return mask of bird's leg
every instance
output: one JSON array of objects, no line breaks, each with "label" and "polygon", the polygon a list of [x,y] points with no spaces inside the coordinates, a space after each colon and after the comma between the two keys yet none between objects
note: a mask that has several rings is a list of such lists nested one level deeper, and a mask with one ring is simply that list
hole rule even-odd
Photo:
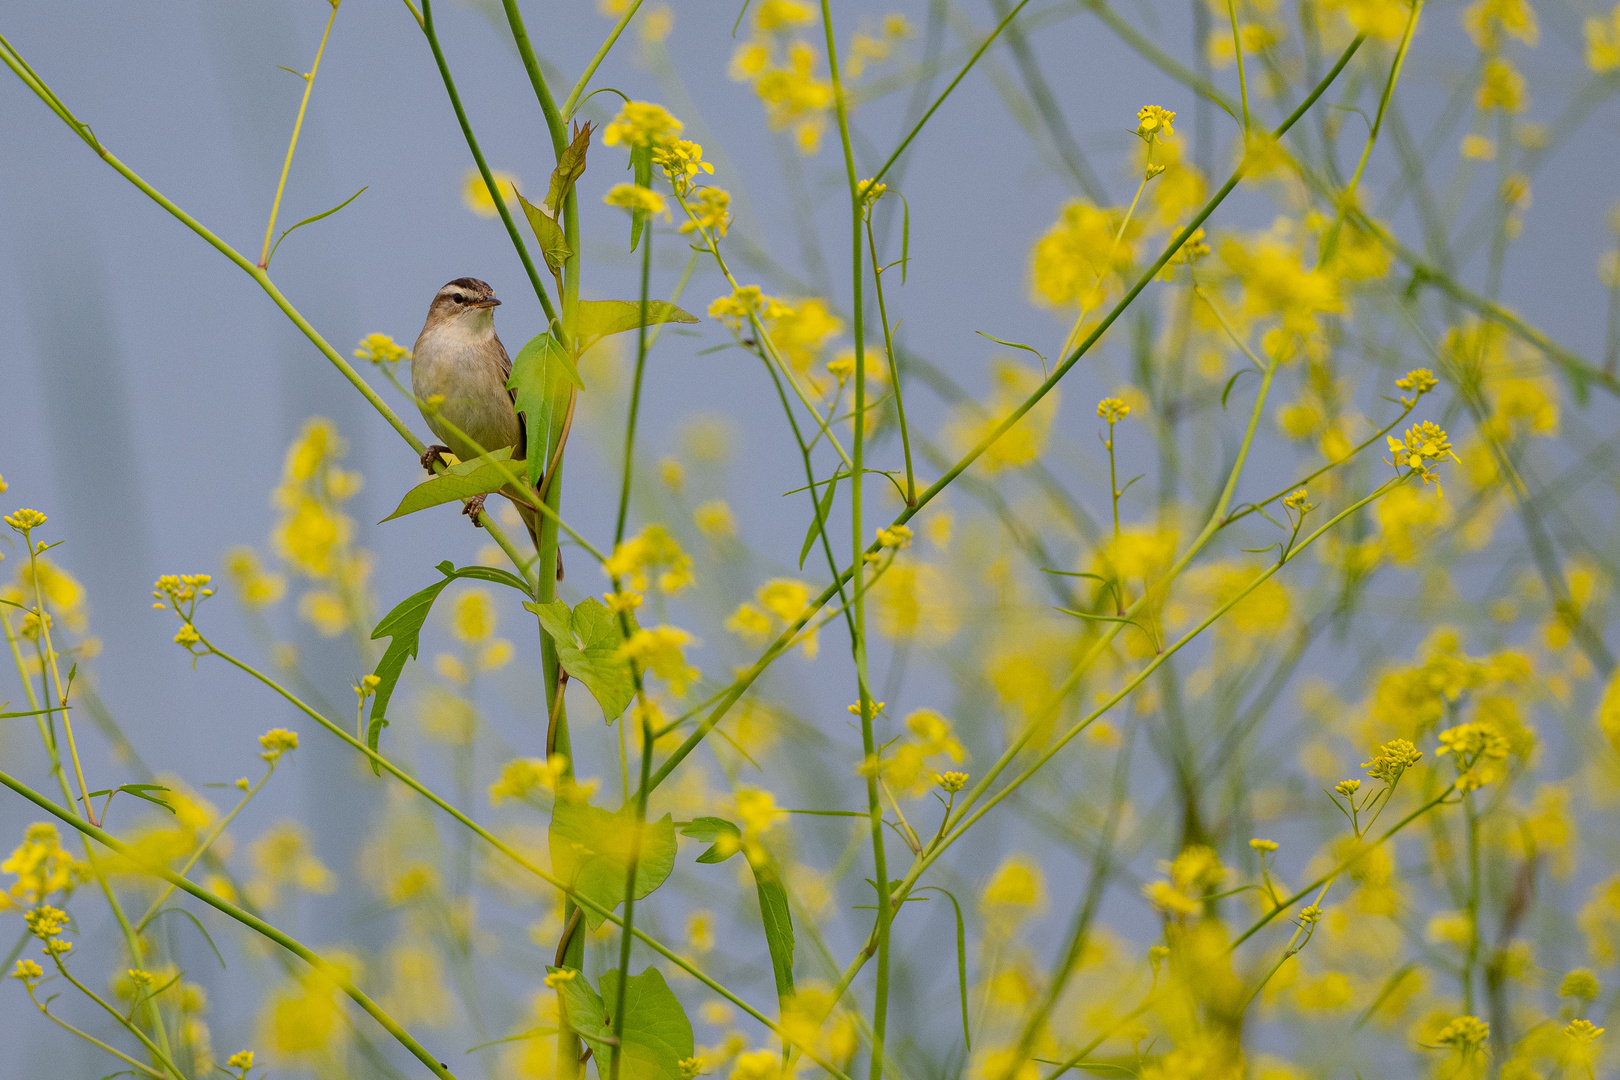
[{"label": "bird's leg", "polygon": [[447,464],[444,460],[444,455],[450,452],[449,447],[436,444],[428,446],[421,456],[421,462],[424,469],[430,473],[434,473],[434,466],[435,462]]},{"label": "bird's leg", "polygon": [[475,527],[483,527],[480,518],[483,512],[484,505],[487,495],[481,494],[468,498],[463,509],[463,514],[469,517]]}]

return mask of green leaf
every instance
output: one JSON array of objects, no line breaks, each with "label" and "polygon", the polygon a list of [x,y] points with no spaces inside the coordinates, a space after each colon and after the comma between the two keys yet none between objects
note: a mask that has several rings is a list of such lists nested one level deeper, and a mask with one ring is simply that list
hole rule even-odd
[{"label": "green leaf", "polygon": [[[374,629],[370,639],[391,638],[390,643],[373,673],[379,680],[373,699],[367,734],[367,744],[375,752],[379,749],[381,729],[389,724],[386,714],[387,707],[408,658],[417,658],[420,631],[438,595],[455,579],[447,574],[446,578],[419,591],[397,605]],[[380,775],[380,764],[372,761],[373,775]],[[438,565],[442,573],[447,562]]]},{"label": "green leaf", "polygon": [[749,860],[754,873],[764,929],[780,1005],[784,1011],[795,992],[793,978],[795,939],[786,892],[774,860],[767,855]]},{"label": "green leaf", "polygon": [[530,484],[537,484],[546,465],[553,436],[560,437],[560,431],[567,405],[570,384],[582,390],[583,385],[572,359],[549,333],[542,333],[530,340],[515,357],[507,386],[513,393],[515,410],[524,415],[527,438],[526,453],[526,478]]},{"label": "green leaf", "polygon": [[700,863],[717,863],[724,862],[741,849],[742,834],[738,826],[724,819],[707,816],[696,818],[681,828],[681,835],[711,844],[709,849],[697,857],[696,861]]},{"label": "green leaf", "polygon": [[[631,852],[639,826],[631,806],[615,813],[588,805],[559,801],[555,807],[549,833],[550,851],[554,874],[580,893],[610,912],[623,902]],[[677,847],[672,818],[666,814],[660,821],[641,824],[641,845],[636,867],[634,898],[641,899],[660,886],[673,869]],[[592,930],[606,917],[590,907],[581,907]]]},{"label": "green leaf", "polygon": [[605,721],[611,723],[623,713],[635,696],[631,664],[619,654],[624,641],[618,617],[594,597],[587,597],[570,612],[566,602],[557,600],[544,604],[528,602],[523,605],[537,615],[546,631],[555,640],[559,662],[570,677],[584,683],[602,709]]},{"label": "green leaf", "polygon": [[[650,189],[653,169],[652,149],[649,147],[634,147],[630,154],[630,162],[636,186]],[[631,233],[631,251],[636,249],[646,218],[646,212],[637,210],[632,212]]]},{"label": "green leaf", "polygon": [[558,214],[570,190],[586,169],[586,157],[593,128],[592,124],[588,122],[582,126],[575,124],[573,140],[561,156],[551,176],[547,195],[543,203],[553,216]]},{"label": "green leaf", "polygon": [[518,194],[519,202],[543,253],[547,265],[554,271],[559,270],[572,253],[562,229],[544,210],[527,201],[522,195]]},{"label": "green leaf", "polygon": [[282,232],[266,256],[264,265],[267,269],[282,241],[292,232],[304,226],[324,219],[342,210],[367,190],[368,186],[360,189],[353,195],[336,206],[323,212],[302,220]]},{"label": "green leaf", "polygon": [[480,457],[451,466],[445,472],[414,487],[406,494],[394,512],[381,521],[385,522],[452,501],[458,501],[497,491],[506,485],[508,476],[513,470],[495,463],[510,460],[512,450],[507,446]]},{"label": "green leaf", "polygon": [[[747,859],[754,874],[764,930],[780,1004],[784,1009],[795,992],[793,978],[795,939],[788,899],[778,868],[769,854],[756,846]],[[705,816],[694,819],[681,828],[681,834],[712,845],[695,860],[700,863],[723,863],[742,848],[742,832],[735,824],[722,818]]]},{"label": "green leaf", "polygon": [[965,925],[960,905],[952,893],[940,887],[927,886],[921,888],[942,893],[952,902],[955,911],[959,991],[964,1041],[966,1048],[971,1052],[971,1041],[969,1017],[966,959]]},{"label": "green leaf", "polygon": [[168,802],[148,792],[169,792],[169,788],[160,785],[147,783],[124,784],[119,787],[88,792],[86,797],[93,798],[123,792],[163,808],[173,814],[178,813]]},{"label": "green leaf", "polygon": [[835,477],[828,482],[826,493],[817,505],[817,516],[812,519],[799,555],[798,566],[801,570],[816,538],[826,526],[834,498],[838,479]]},{"label": "green leaf", "polygon": [[[679,1001],[656,968],[650,967],[626,983],[620,1054],[620,1076],[632,1080],[684,1080],[679,1062],[694,1055],[692,1028]],[[616,968],[602,974],[600,996],[579,973],[558,987],[567,1025],[576,1031],[591,1049],[600,1080],[610,1078],[613,1045],[611,1009],[617,1005],[620,973]],[[547,968],[552,973],[569,969]]]},{"label": "green leaf", "polygon": [[[576,335],[581,353],[604,336],[639,328],[642,324],[640,301],[610,300],[593,301],[579,301],[576,319]],[[648,300],[646,325],[666,323],[697,323],[699,319],[670,302],[659,300]]]}]

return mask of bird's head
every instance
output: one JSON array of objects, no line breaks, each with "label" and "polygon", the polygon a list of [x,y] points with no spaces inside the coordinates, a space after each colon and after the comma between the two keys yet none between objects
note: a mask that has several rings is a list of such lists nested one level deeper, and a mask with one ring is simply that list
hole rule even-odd
[{"label": "bird's head", "polygon": [[428,327],[453,326],[470,331],[491,329],[493,324],[493,308],[500,304],[490,285],[478,279],[463,277],[449,282],[438,291],[430,307],[427,320]]}]

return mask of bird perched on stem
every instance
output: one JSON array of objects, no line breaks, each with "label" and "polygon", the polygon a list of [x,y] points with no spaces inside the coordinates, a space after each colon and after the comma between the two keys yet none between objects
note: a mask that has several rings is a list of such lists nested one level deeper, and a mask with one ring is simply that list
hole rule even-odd
[{"label": "bird perched on stem", "polygon": [[[448,452],[465,461],[510,446],[514,464],[523,462],[526,445],[524,418],[514,410],[514,397],[507,385],[513,365],[493,326],[494,308],[501,303],[488,283],[464,276],[447,283],[436,293],[412,353],[412,389],[427,425],[444,444],[431,446],[422,455],[422,466],[431,473],[435,459]],[[538,515],[523,493],[509,487],[501,492],[515,504],[532,537],[538,536]],[[469,499],[463,511],[478,525],[486,496]]]}]

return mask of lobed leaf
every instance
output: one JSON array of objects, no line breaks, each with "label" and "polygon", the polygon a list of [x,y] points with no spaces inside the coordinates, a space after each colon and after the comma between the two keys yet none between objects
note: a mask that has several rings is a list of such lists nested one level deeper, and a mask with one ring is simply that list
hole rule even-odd
[{"label": "lobed leaf", "polygon": [[[679,1062],[693,1057],[694,1043],[691,1025],[681,1005],[657,969],[649,967],[626,983],[620,1051],[620,1076],[637,1080],[685,1080]],[[613,1023],[609,1010],[617,1004],[620,972],[612,968],[601,975],[599,995],[579,972],[558,987],[567,1025],[576,1031],[592,1051],[600,1080],[609,1080],[613,1048]],[[573,969],[548,968],[548,973]]]},{"label": "lobed leaf", "polygon": [[[666,880],[673,869],[677,847],[672,817],[667,814],[657,822],[638,823],[631,806],[614,813],[587,804],[558,800],[548,834],[553,872],[568,885],[610,912],[624,901],[631,853],[639,826],[642,838],[636,866],[634,898],[639,900],[654,891]],[[592,930],[599,926],[606,917],[591,908],[581,906]]]},{"label": "lobed leaf", "polygon": [[537,615],[546,632],[555,641],[559,662],[568,675],[584,684],[602,708],[605,721],[611,723],[623,713],[634,697],[633,673],[629,661],[619,654],[624,640],[618,617],[594,597],[587,597],[571,611],[565,602],[557,600],[544,604],[527,602],[523,605]]},{"label": "lobed leaf", "polygon": [[586,168],[586,157],[593,128],[592,123],[588,122],[581,126],[576,124],[572,141],[561,156],[552,174],[544,204],[553,216],[559,214],[566,197]]}]

